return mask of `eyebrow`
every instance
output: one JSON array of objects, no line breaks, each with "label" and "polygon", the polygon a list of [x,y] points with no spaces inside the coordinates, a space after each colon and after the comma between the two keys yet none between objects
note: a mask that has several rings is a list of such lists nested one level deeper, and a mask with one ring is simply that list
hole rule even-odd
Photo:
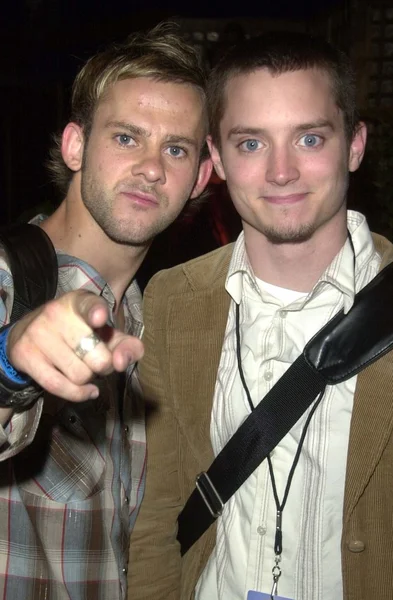
[{"label": "eyebrow", "polygon": [[[312,121],[307,123],[303,123],[295,126],[293,129],[295,133],[312,129],[330,129],[332,132],[335,129],[332,122],[326,119],[317,119],[316,121]],[[228,139],[240,135],[266,135],[268,131],[264,128],[252,127],[248,127],[239,125],[234,127],[229,130],[228,135]]]},{"label": "eyebrow", "polygon": [[236,127],[231,128],[228,133],[228,139],[235,136],[240,135],[259,135],[264,133],[266,129],[260,128],[255,128],[239,126],[234,126]]},{"label": "eyebrow", "polygon": [[166,137],[166,141],[175,144],[179,144],[177,143],[188,145],[197,148],[198,146],[197,140],[188,137],[186,136],[170,135]]},{"label": "eyebrow", "polygon": [[316,121],[312,121],[307,123],[299,124],[301,125],[296,126],[295,131],[302,131],[310,129],[329,129],[332,131],[336,130],[333,124],[330,120],[326,119],[317,119]]},{"label": "eyebrow", "polygon": [[131,134],[145,137],[149,137],[150,133],[145,129],[134,124],[123,121],[108,121],[105,126],[107,128],[120,128],[126,130]]},{"label": "eyebrow", "polygon": [[[152,134],[144,128],[141,127],[134,124],[121,121],[108,121],[105,126],[107,128],[120,128],[127,131],[130,135],[134,135],[148,138]],[[193,147],[197,148],[198,146],[197,140],[184,136],[171,134],[165,137],[165,141],[169,143],[176,144],[184,144]]]}]

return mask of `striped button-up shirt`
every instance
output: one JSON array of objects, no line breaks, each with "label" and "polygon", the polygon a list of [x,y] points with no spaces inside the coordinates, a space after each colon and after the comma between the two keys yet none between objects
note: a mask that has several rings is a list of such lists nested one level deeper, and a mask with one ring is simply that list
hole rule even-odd
[{"label": "striped button-up shirt", "polygon": [[[128,368],[123,385],[121,376],[114,374],[99,380],[100,395],[98,399],[81,403],[67,402],[47,394],[28,410],[14,415],[8,425],[0,430],[0,598],[10,600],[123,600],[127,595],[126,580],[129,538],[143,493],[146,447],[142,404],[135,368],[134,364]],[[85,289],[106,298],[113,322],[114,295],[108,285],[92,267],[78,259],[58,252],[59,275],[57,296],[76,289]],[[125,332],[140,336],[142,331],[141,293],[134,281],[124,296]],[[4,253],[0,249],[0,325],[7,324],[12,307],[13,293],[12,280]]]},{"label": "striped button-up shirt", "polygon": [[[216,456],[251,411],[240,379],[236,358],[235,303],[240,305],[241,356],[245,377],[254,405],[258,404],[301,353],[308,340],[335,314],[342,309],[346,312],[351,308],[355,294],[375,276],[380,264],[365,218],[357,212],[348,211],[348,228],[351,234],[355,255],[348,240],[310,292],[304,294],[266,284],[255,277],[249,264],[242,234],[235,245],[225,287],[233,300],[228,319],[217,380],[211,423],[211,439]],[[283,553],[280,565],[282,573],[278,583],[278,596],[294,600],[340,600],[342,595],[341,556],[340,546],[347,450],[356,376],[338,385],[327,387],[323,400],[312,418],[299,459],[282,516]],[[246,600],[249,590],[270,596],[273,582],[272,569],[275,563],[274,545],[276,522],[276,509],[267,462],[264,461],[226,504],[217,527],[217,544],[197,587],[196,599],[201,600]],[[278,498],[282,502],[288,477],[308,413],[308,410],[271,453]]]}]

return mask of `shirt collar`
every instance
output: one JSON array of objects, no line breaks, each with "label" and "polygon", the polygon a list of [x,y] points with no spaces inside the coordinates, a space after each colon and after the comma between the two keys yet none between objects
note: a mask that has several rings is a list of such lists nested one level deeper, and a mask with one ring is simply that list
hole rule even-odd
[{"label": "shirt collar", "polygon": [[[351,241],[347,239],[344,245],[324,272],[307,298],[314,296],[324,288],[324,282],[337,287],[343,295],[344,311],[348,312],[354,301],[355,294],[358,290],[357,285],[358,275],[366,263],[373,256],[374,246],[370,231],[364,216],[356,211],[347,211],[347,226],[350,233],[355,254],[355,261]],[[225,284],[226,289],[234,301],[240,305],[243,294],[244,278],[247,277],[249,283],[254,289],[258,289],[253,271],[248,259],[244,241],[244,232],[241,232],[235,244]]]},{"label": "shirt collar", "polygon": [[[92,292],[105,298],[112,312],[115,305],[115,300],[114,295],[109,285],[99,273],[89,264],[81,259],[67,254],[61,251],[57,250],[57,256],[59,268],[59,288],[62,293],[82,288],[87,291]],[[127,331],[132,331],[134,335],[140,336],[142,333],[143,322],[142,313],[142,296],[138,285],[135,278],[128,287],[123,298],[123,305],[126,322]]]},{"label": "shirt collar", "polygon": [[[58,291],[62,294],[81,288],[102,296],[107,300],[111,313],[115,304],[114,296],[110,287],[100,274],[90,265],[86,262],[76,257],[67,254],[60,250],[56,249],[59,270]],[[142,302],[142,295],[135,279],[133,279],[126,291],[123,300],[123,304],[126,323],[126,330],[136,336],[141,336],[143,331]],[[29,221],[37,226],[48,217],[43,214],[39,214]]]},{"label": "shirt collar", "polygon": [[322,275],[320,279],[314,287],[313,293],[316,293],[323,283],[326,282],[338,288],[343,295],[344,312],[347,313],[353,305],[355,295],[359,290],[358,286],[359,274],[363,269],[365,264],[371,259],[375,250],[371,234],[364,215],[354,211],[347,211],[347,227],[351,236],[352,244],[349,238]]}]

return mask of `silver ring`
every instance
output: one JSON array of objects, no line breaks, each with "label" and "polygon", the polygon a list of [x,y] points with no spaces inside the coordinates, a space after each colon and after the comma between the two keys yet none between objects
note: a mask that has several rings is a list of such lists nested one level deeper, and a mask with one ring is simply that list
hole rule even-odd
[{"label": "silver ring", "polygon": [[77,346],[75,347],[74,351],[78,358],[82,359],[91,351],[103,340],[99,337],[93,332],[92,333],[82,338]]}]

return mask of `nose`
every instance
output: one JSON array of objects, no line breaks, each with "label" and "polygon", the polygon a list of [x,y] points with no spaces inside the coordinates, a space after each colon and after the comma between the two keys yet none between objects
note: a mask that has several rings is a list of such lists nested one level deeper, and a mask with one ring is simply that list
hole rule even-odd
[{"label": "nose", "polygon": [[300,177],[295,151],[287,147],[273,147],[270,152],[266,172],[266,180],[270,183],[280,186],[284,186],[296,180]]},{"label": "nose", "polygon": [[149,183],[156,183],[165,184],[166,180],[166,175],[165,171],[164,160],[160,150],[151,149],[149,150],[144,150],[142,154],[138,158],[132,167],[132,173],[135,177],[140,176],[144,178]]}]

